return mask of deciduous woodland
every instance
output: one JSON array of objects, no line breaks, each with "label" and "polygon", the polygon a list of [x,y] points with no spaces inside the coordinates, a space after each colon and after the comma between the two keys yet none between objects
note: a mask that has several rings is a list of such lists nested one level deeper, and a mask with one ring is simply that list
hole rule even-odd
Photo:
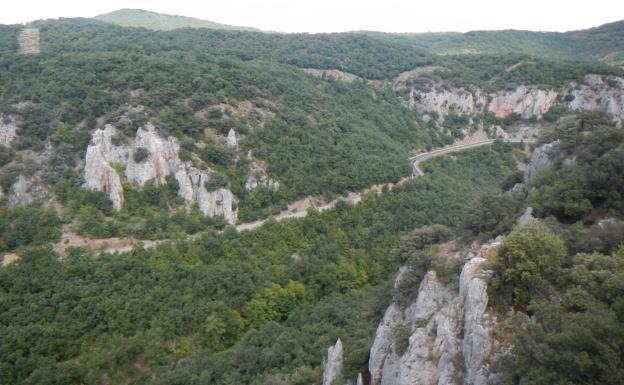
[{"label": "deciduous woodland", "polygon": [[[417,383],[456,384],[620,384],[624,375],[624,48],[624,24],[619,22],[587,30],[562,33],[502,31],[437,34],[387,34],[372,32],[324,34],[279,34],[141,11],[123,10],[96,18],[35,21],[27,25],[0,25],[0,384],[102,384],[405,385]],[[424,174],[412,179],[410,157],[439,148],[490,139],[493,143],[428,159],[418,165]],[[264,224],[236,231],[258,219]]]}]

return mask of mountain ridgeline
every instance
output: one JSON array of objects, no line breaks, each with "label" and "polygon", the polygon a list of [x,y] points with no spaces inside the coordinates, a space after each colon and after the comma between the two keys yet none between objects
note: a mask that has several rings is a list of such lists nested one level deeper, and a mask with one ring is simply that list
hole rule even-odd
[{"label": "mountain ridgeline", "polygon": [[[355,385],[466,384],[619,384],[624,376],[624,253],[624,55],[624,22],[560,34],[509,30],[432,34],[339,33],[327,34],[279,34],[138,10],[121,10],[89,19],[43,20],[0,28],[0,384],[292,384]],[[413,179],[410,158],[446,146],[451,147],[420,163]]]},{"label": "mountain ridgeline", "polygon": [[163,14],[137,9],[121,9],[119,10],[96,16],[94,19],[122,26],[131,27],[140,27],[155,30],[172,30],[182,28],[202,28],[224,30],[260,31],[254,28],[228,25],[200,19],[191,17],[179,16]]}]

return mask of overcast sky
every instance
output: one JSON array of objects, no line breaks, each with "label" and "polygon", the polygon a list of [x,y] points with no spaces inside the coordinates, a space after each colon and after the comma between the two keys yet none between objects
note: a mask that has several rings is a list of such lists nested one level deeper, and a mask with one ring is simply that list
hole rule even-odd
[{"label": "overcast sky", "polygon": [[21,23],[37,19],[65,17],[90,17],[122,8],[136,8],[171,14],[190,16],[227,24],[256,27],[265,30],[288,32],[335,32],[355,30],[370,30],[394,32],[458,31],[504,29],[520,29],[542,31],[563,31],[587,28],[614,21],[624,19],[624,0],[593,0],[589,1],[569,0],[455,0],[258,0],[113,0],[101,1],[79,0],[60,0],[50,1],[19,0],[10,2],[6,1],[0,12],[0,24]]}]

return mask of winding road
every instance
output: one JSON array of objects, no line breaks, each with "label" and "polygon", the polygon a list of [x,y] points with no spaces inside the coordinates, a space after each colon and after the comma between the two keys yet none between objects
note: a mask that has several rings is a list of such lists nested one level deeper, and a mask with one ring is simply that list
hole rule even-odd
[{"label": "winding road", "polygon": [[[309,208],[314,208],[319,211],[324,211],[332,208],[340,201],[345,201],[356,205],[367,192],[380,192],[385,185],[392,187],[393,183],[383,185],[377,185],[355,192],[351,192],[345,197],[340,197],[329,202],[325,203],[311,197],[307,197],[295,202],[291,203],[287,209],[268,218],[244,223],[240,223],[235,226],[237,231],[251,230],[261,226],[269,219],[280,221],[291,218],[301,218],[306,216]],[[120,238],[92,239],[69,232],[63,234],[61,241],[54,245],[54,250],[64,255],[68,247],[88,247],[94,250],[100,250],[105,253],[124,252],[130,251],[139,242],[146,248],[151,248],[166,240],[139,240],[132,238]],[[413,169],[411,178],[417,178],[425,173],[418,167],[419,163],[432,158],[450,153],[478,147],[494,143],[495,139],[483,139],[472,142],[452,145],[416,155],[409,158]],[[536,139],[528,138],[509,138],[502,141],[513,143],[533,143]],[[189,240],[202,235],[202,232],[188,236]]]},{"label": "winding road", "polygon": [[[446,147],[437,149],[410,157],[409,159],[412,166],[412,171],[411,178],[416,178],[425,174],[419,167],[418,164],[424,161],[432,158],[450,153],[478,147],[494,143],[497,139],[488,139],[474,142]],[[536,139],[516,138],[512,138],[510,139],[503,139],[504,142],[513,143],[534,143]]]}]

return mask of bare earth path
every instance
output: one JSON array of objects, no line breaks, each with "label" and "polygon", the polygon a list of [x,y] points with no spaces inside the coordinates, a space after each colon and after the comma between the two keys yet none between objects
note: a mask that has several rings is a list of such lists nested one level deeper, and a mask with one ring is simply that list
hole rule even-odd
[{"label": "bare earth path", "polygon": [[[370,192],[380,193],[384,187],[393,188],[393,183],[375,185],[357,192],[351,192],[345,197],[340,197],[329,202],[323,202],[320,198],[306,197],[290,204],[287,209],[269,218],[238,224],[235,227],[237,231],[251,230],[260,227],[269,219],[280,221],[291,218],[301,218],[306,216],[309,209],[313,208],[320,212],[333,208],[340,200],[352,204],[358,204],[364,195]],[[139,240],[132,238],[120,238],[92,239],[72,233],[64,233],[60,241],[54,245],[55,251],[65,255],[67,247],[86,247],[106,253],[126,252],[131,250],[138,242],[148,249],[168,240]],[[415,178],[424,174],[418,165],[425,160],[455,152],[487,145],[494,143],[496,139],[488,139],[482,132],[478,132],[473,135],[456,142],[452,145],[416,155],[409,158],[413,168],[411,178]],[[528,143],[536,142],[533,137],[509,137],[502,140],[506,142],[517,143],[523,142]],[[199,237],[203,233],[196,233],[187,238],[192,239]],[[410,178],[404,178],[398,184],[406,183]]]}]

